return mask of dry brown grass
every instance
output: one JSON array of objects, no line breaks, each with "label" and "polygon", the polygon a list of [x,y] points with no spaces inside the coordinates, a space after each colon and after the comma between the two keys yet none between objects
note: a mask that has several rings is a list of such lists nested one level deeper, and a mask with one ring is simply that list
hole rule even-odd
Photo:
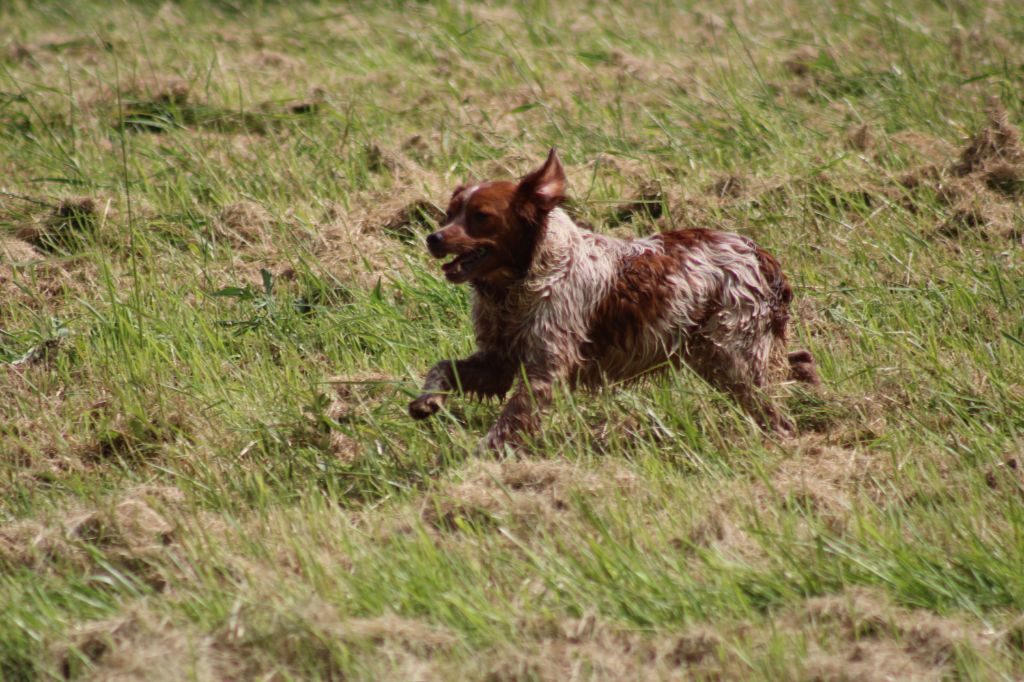
[{"label": "dry brown grass", "polygon": [[1020,196],[1024,189],[1024,150],[1021,146],[1020,133],[1010,122],[1006,110],[993,98],[987,109],[988,122],[970,138],[955,160],[939,163],[928,163],[904,174],[898,182],[911,193],[925,187],[934,193],[937,200],[948,212],[947,217],[936,229],[937,234],[954,239],[966,238],[973,235],[983,238],[1020,238]]},{"label": "dry brown grass", "polygon": [[75,629],[64,643],[56,647],[53,654],[58,663],[58,669],[64,676],[97,681],[138,682],[144,681],[169,682],[187,679],[205,682],[217,680],[236,679],[232,674],[237,664],[213,648],[211,638],[202,635],[192,628],[173,623],[167,618],[156,615],[142,601],[117,618],[84,624]]},{"label": "dry brown grass", "polygon": [[[126,572],[157,589],[163,589],[166,581],[157,564],[175,541],[177,528],[171,520],[173,513],[183,502],[182,492],[175,488],[152,486],[139,486],[101,507],[90,509],[79,508],[63,510],[49,520],[24,520],[0,528],[0,562],[10,567],[29,567],[39,572],[62,571],[71,566],[102,573],[106,571],[105,564]],[[105,556],[104,563],[97,563],[96,556]]]},{"label": "dry brown grass", "polygon": [[553,528],[573,514],[573,495],[599,499],[604,494],[636,494],[638,481],[635,476],[624,469],[610,465],[599,471],[584,471],[564,461],[524,461],[496,463],[476,462],[463,471],[460,480],[446,483],[424,499],[421,514],[424,522],[437,530],[456,531],[464,524],[488,526],[498,524],[523,529]]}]

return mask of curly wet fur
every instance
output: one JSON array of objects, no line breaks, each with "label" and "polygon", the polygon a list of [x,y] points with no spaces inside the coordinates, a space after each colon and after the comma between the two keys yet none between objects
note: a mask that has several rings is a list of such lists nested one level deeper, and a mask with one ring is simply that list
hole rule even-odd
[{"label": "curly wet fur", "polygon": [[[434,256],[457,255],[445,270],[451,281],[469,281],[473,287],[473,321],[479,350],[467,359],[439,362],[427,375],[423,394],[410,404],[410,415],[421,419],[439,410],[447,394],[459,390],[482,397],[504,396],[516,382],[516,388],[484,443],[492,449],[516,442],[539,426],[539,415],[557,381],[587,388],[634,379],[656,370],[686,363],[708,382],[734,397],[761,425],[781,433],[792,432],[792,424],[763,392],[775,367],[786,367],[786,329],[792,292],[776,260],[745,236],[709,230],[686,230],[627,240],[600,235],[579,227],[558,206],[565,178],[554,152],[544,166],[518,183],[493,183],[455,190],[448,215],[448,226],[427,240]],[[816,382],[811,355],[802,350],[787,359],[800,378]]]}]

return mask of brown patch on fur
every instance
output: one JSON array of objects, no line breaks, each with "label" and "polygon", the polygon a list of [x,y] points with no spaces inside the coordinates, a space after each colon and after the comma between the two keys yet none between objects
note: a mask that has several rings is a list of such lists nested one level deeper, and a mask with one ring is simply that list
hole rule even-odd
[{"label": "brown patch on fur", "polygon": [[559,517],[571,511],[573,494],[592,497],[624,491],[635,495],[638,483],[636,477],[626,470],[610,467],[608,471],[596,472],[582,471],[568,463],[556,461],[509,461],[501,463],[476,463],[468,469],[462,482],[449,482],[425,499],[421,512],[423,521],[437,530],[456,531],[465,523],[487,525],[497,524],[510,525],[519,530],[550,526],[558,522]]},{"label": "brown patch on fur", "polygon": [[[589,326],[589,342],[584,352],[593,354],[608,348],[629,348],[658,315],[665,299],[669,297],[671,284],[669,277],[679,271],[677,252],[692,249],[713,239],[713,232],[698,229],[664,233],[660,235],[665,245],[665,253],[650,253],[634,256],[624,259],[621,271],[615,279],[613,292],[594,310],[593,320]],[[708,310],[704,314],[710,316],[716,311]]]}]

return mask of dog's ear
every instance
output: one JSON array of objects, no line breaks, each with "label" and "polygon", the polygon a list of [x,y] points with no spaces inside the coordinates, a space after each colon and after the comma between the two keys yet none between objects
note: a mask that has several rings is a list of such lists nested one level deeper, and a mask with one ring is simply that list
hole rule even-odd
[{"label": "dog's ear", "polygon": [[559,159],[555,148],[551,148],[545,164],[522,178],[517,186],[516,193],[521,200],[535,205],[543,211],[549,211],[555,208],[565,197],[566,179],[564,169]]}]

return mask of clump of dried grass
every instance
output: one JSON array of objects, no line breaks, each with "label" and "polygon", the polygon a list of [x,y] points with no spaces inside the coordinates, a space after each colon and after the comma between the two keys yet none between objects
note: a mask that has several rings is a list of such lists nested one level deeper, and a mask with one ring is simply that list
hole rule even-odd
[{"label": "clump of dried grass", "polygon": [[949,672],[957,650],[965,646],[982,652],[992,646],[989,640],[956,620],[940,617],[925,611],[910,611],[893,607],[880,594],[860,589],[853,589],[841,594],[815,598],[808,601],[803,610],[794,612],[788,619],[792,626],[803,627],[810,625],[820,630],[827,638],[828,652],[820,651],[808,660],[807,668],[824,679],[870,680],[900,679],[943,680]]},{"label": "clump of dried grass", "polygon": [[747,188],[747,184],[746,179],[742,176],[734,173],[722,176],[717,179],[706,188],[706,193],[715,197],[722,198],[739,198],[744,194]]},{"label": "clump of dried grass", "polygon": [[1009,121],[1008,114],[997,98],[992,98],[987,109],[988,122],[970,138],[968,145],[963,149],[958,160],[950,169],[954,175],[965,176],[988,169],[994,164],[1024,164],[1024,151],[1021,147],[1020,133]]},{"label": "clump of dried grass", "polygon": [[418,242],[426,230],[440,224],[444,218],[445,212],[431,201],[424,199],[417,199],[403,206],[389,218],[382,226],[384,233],[393,238],[408,243]]},{"label": "clump of dried grass", "polygon": [[987,123],[970,138],[955,160],[945,164],[928,164],[904,174],[899,181],[903,188],[912,192],[925,188],[932,190],[939,204],[948,210],[947,218],[937,228],[936,233],[952,239],[975,235],[985,238],[992,236],[1011,237],[1018,234],[1018,200],[1024,191],[1024,154],[1019,131],[1010,122],[1006,110],[996,98],[991,98],[987,110]]},{"label": "clump of dried grass", "polygon": [[92,509],[74,509],[66,511],[63,516],[46,521],[25,520],[0,528],[0,564],[33,568],[41,571],[58,570],[62,567],[96,568],[96,557],[88,548],[99,549],[105,562],[135,575],[148,584],[158,587],[164,582],[153,564],[176,539],[177,528],[165,511],[179,507],[185,499],[178,489],[154,486],[141,486],[129,491],[109,506]]},{"label": "clump of dried grass", "polygon": [[266,248],[272,241],[269,231],[273,223],[273,218],[265,208],[255,202],[244,200],[223,207],[213,222],[213,237],[223,239],[235,246],[251,248]]},{"label": "clump of dried grass", "polygon": [[52,654],[61,673],[67,678],[124,682],[137,681],[170,682],[185,679],[207,682],[224,679],[235,671],[234,663],[214,649],[212,639],[201,635],[189,627],[180,625],[147,609],[144,603],[139,603],[116,618],[82,624],[75,628],[63,642],[53,647]]},{"label": "clump of dried grass", "polygon": [[101,216],[98,201],[91,197],[73,197],[61,201],[44,214],[37,216],[30,222],[21,225],[17,233],[18,238],[43,251],[75,251],[91,237],[95,235]]},{"label": "clump of dried grass", "polygon": [[503,682],[526,680],[556,681],[581,679],[596,680],[650,679],[675,679],[681,675],[720,675],[723,671],[721,660],[728,646],[725,638],[711,628],[694,626],[677,633],[644,633],[613,626],[589,614],[581,618],[550,622],[538,628],[534,641],[515,647],[498,647],[485,658],[485,679]]},{"label": "clump of dried grass", "polygon": [[434,659],[446,657],[459,642],[459,636],[446,628],[420,620],[389,614],[366,618],[346,617],[336,606],[312,597],[307,602],[289,606],[287,610],[253,605],[244,609],[215,638],[216,651],[227,661],[234,662],[234,667],[245,680],[260,677],[269,669],[288,670],[298,673],[311,664],[322,670],[335,670],[339,650],[350,652],[373,651],[375,659],[385,662],[379,674],[400,679],[433,679]]},{"label": "clump of dried grass", "polygon": [[425,498],[421,512],[422,519],[431,527],[442,530],[456,530],[463,524],[491,525],[496,523],[528,528],[553,526],[573,508],[572,495],[591,497],[636,491],[636,477],[624,470],[616,468],[600,473],[580,470],[564,462],[550,461],[510,461],[502,463],[476,463],[470,467],[462,481],[445,483],[434,493]]}]

